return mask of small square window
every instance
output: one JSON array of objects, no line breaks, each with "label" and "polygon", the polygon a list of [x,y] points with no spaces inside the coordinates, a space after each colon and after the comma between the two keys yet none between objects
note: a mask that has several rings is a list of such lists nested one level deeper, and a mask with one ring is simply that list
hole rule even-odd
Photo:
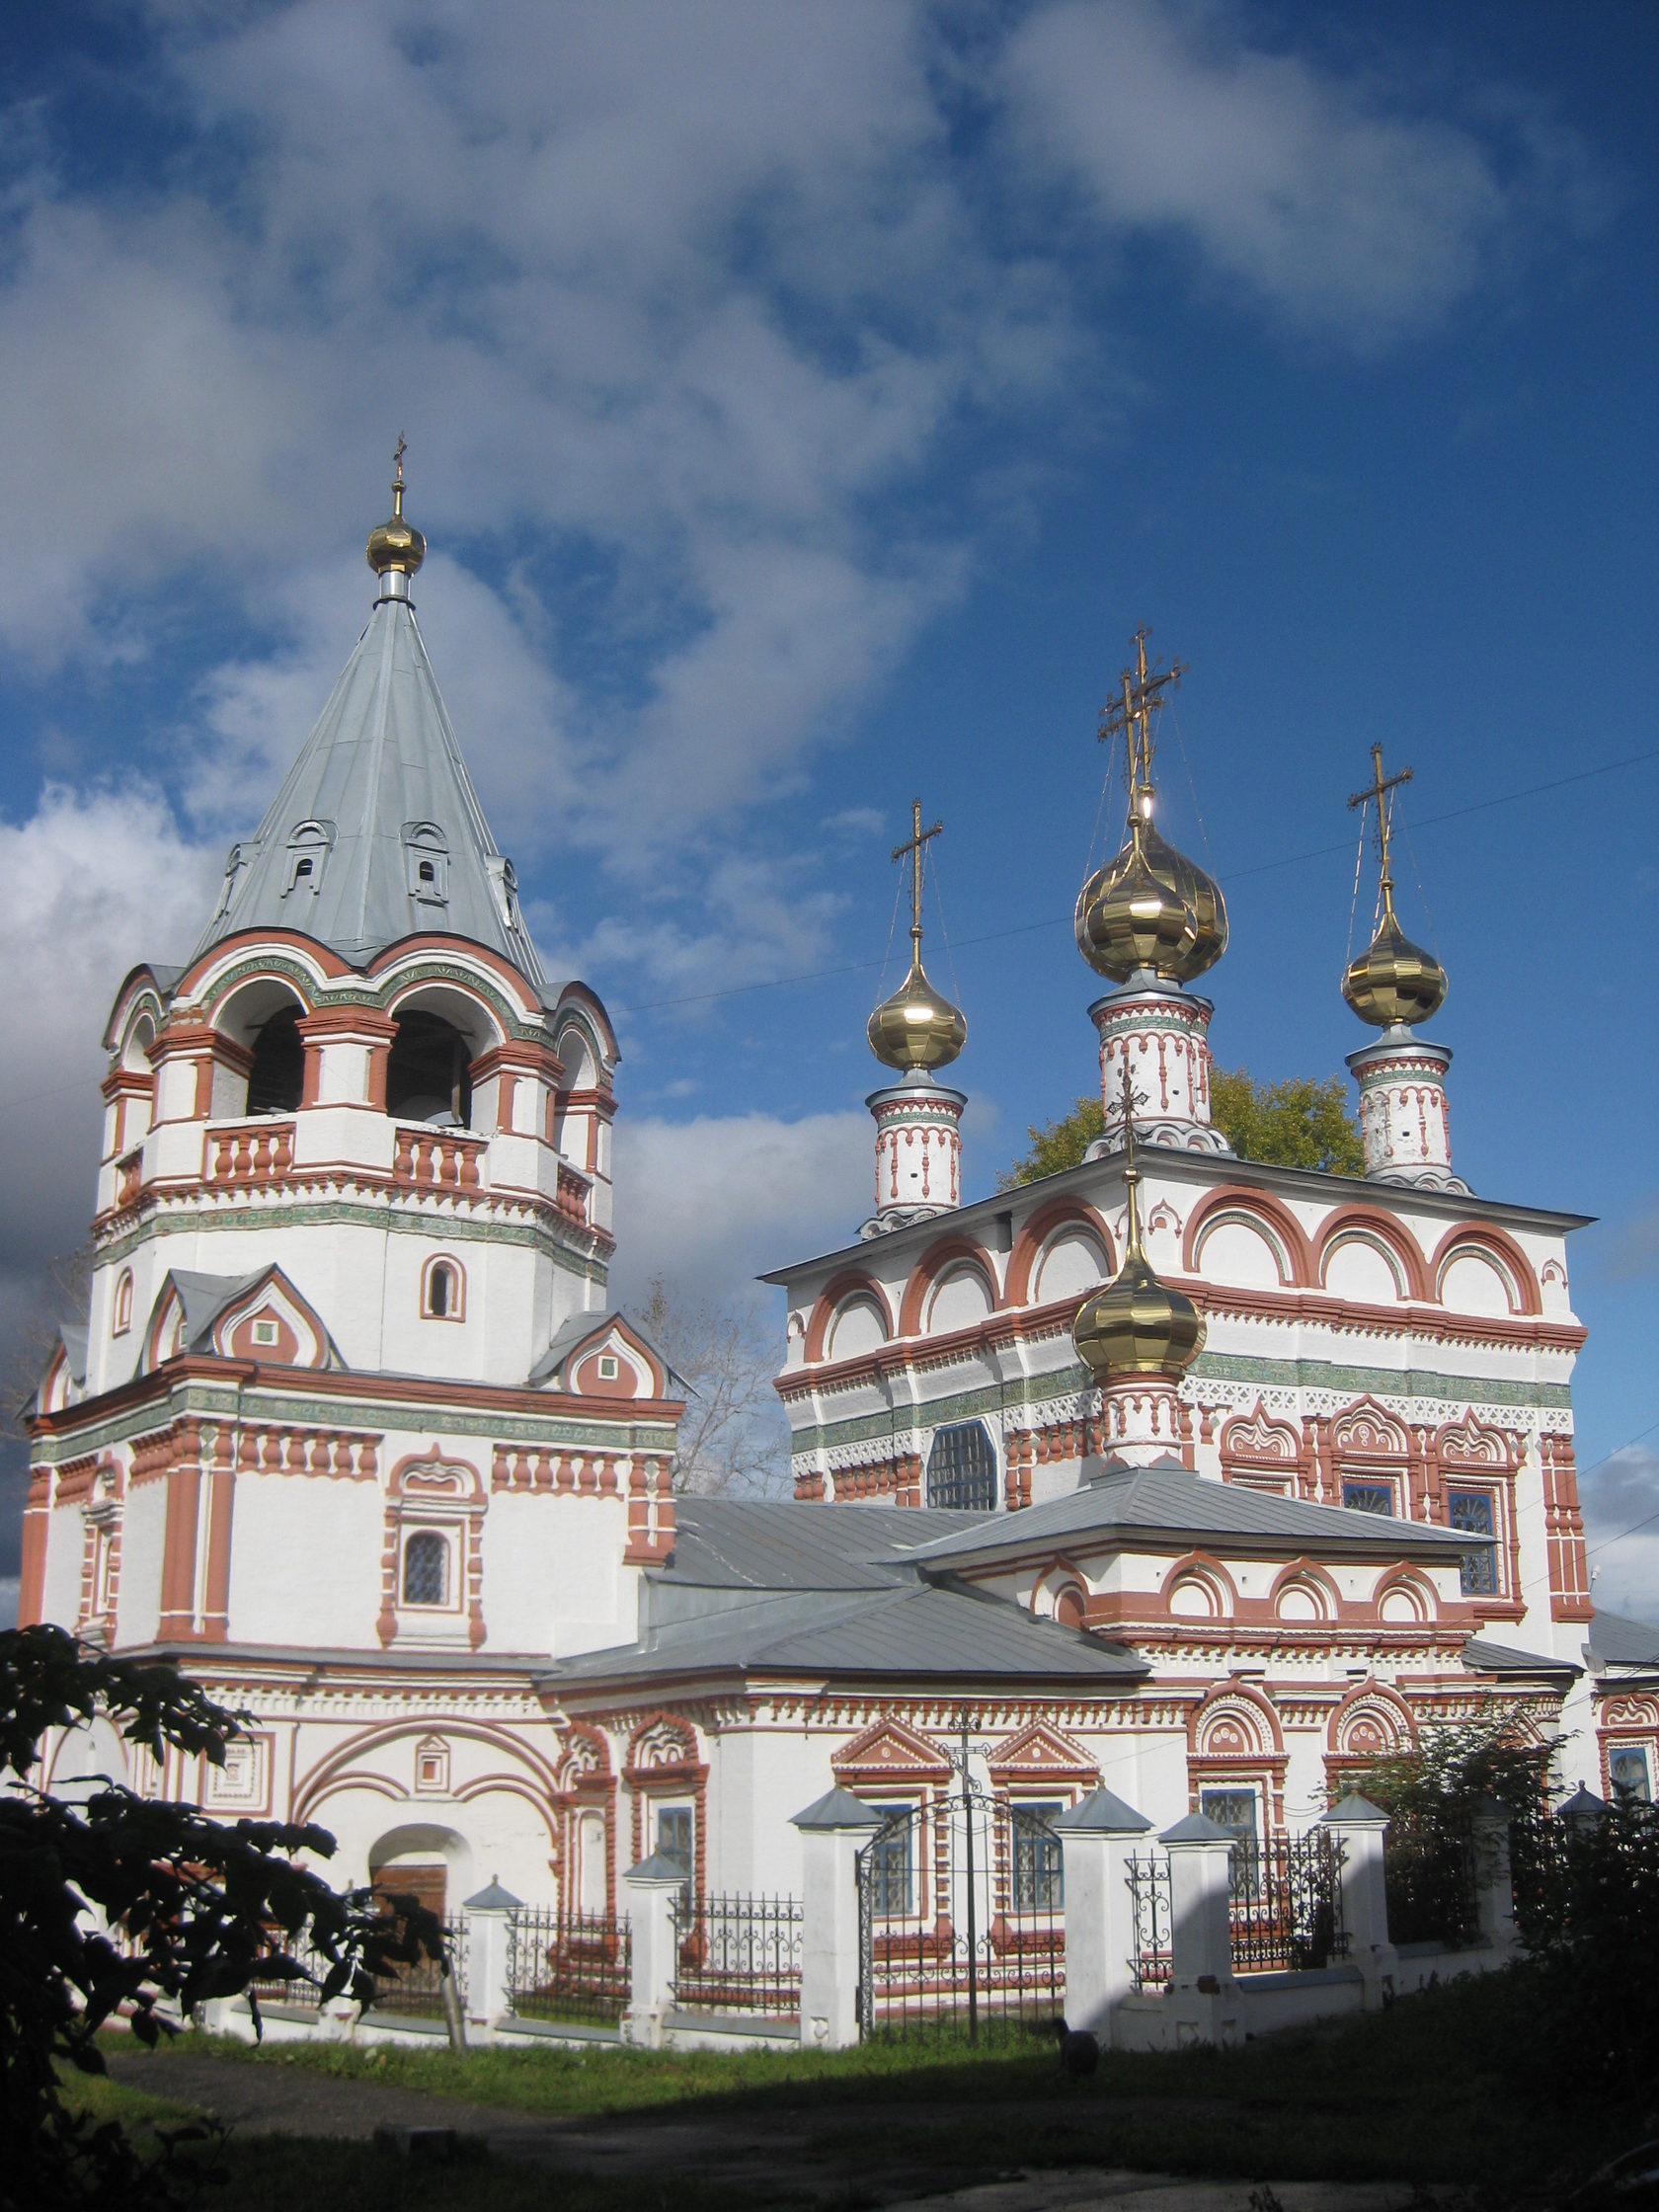
[{"label": "small square window", "polygon": [[275,1347],[278,1341],[278,1331],[276,1321],[269,1316],[254,1319],[252,1327],[252,1340],[258,1347]]},{"label": "small square window", "polygon": [[598,1376],[601,1381],[616,1381],[619,1375],[619,1364],[617,1356],[610,1354],[601,1354],[598,1361]]},{"label": "small square window", "polygon": [[1394,1517],[1394,1492],[1390,1483],[1360,1480],[1345,1480],[1342,1487],[1342,1501],[1344,1508],[1383,1517]]}]

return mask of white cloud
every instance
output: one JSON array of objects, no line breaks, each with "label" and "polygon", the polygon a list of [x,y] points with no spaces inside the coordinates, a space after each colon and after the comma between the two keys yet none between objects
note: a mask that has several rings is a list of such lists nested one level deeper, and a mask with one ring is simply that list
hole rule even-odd
[{"label": "white cloud", "polygon": [[30,1302],[42,1259],[81,1243],[93,1211],[102,1110],[99,1086],[106,1065],[99,1041],[119,981],[141,959],[181,961],[188,956],[213,904],[218,849],[192,842],[155,792],[137,785],[81,794],[49,786],[36,815],[19,827],[0,821],[0,940],[7,948],[10,1032],[30,1049],[9,1059],[0,1099],[0,1329],[17,1322]]},{"label": "white cloud", "polygon": [[1645,1445],[1630,1445],[1616,1453],[1598,1468],[1587,1470],[1581,1489],[1595,1602],[1605,1610],[1643,1619],[1659,1619],[1659,1454]]},{"label": "white cloud", "polygon": [[1299,52],[1267,51],[1240,11],[1227,7],[1066,1],[1033,14],[1008,42],[1006,80],[1014,137],[1027,159],[1080,186],[1106,243],[1149,236],[1184,240],[1213,274],[1243,286],[1300,325],[1316,327],[1368,348],[1441,316],[1502,265],[1533,220],[1588,223],[1599,212],[1582,152],[1570,135],[1513,99],[1486,98],[1481,128],[1422,113],[1403,84],[1338,72]]},{"label": "white cloud", "polygon": [[764,1114],[698,1118],[686,1123],[621,1117],[616,1125],[614,1165],[618,1247],[612,1275],[613,1294],[626,1304],[657,1272],[690,1296],[728,1304],[761,1296],[753,1280],[760,1271],[852,1241],[873,1201],[873,1133],[867,1114],[851,1111],[814,1115],[790,1123]]}]

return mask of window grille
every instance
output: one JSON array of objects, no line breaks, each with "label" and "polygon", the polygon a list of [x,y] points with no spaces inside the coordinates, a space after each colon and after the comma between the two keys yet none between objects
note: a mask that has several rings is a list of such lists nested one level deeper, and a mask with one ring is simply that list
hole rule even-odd
[{"label": "window grille", "polygon": [[911,1843],[917,1808],[907,1805],[888,1808],[888,1827],[868,1846],[873,1908],[876,1918],[891,1919],[908,1917],[914,1911]]},{"label": "window grille", "polygon": [[1609,1755],[1609,1778],[1616,1795],[1644,1803],[1651,1803],[1651,1779],[1647,1750],[1640,1746],[1619,1746],[1612,1749]]},{"label": "window grille", "polygon": [[1383,1517],[1394,1517],[1394,1496],[1392,1487],[1389,1483],[1358,1480],[1345,1480],[1342,1487],[1342,1503],[1345,1508]]},{"label": "window grille", "polygon": [[1025,1805],[1014,1808],[1011,1816],[1012,1842],[1013,1905],[1017,1912],[1064,1909],[1064,1857],[1060,1839],[1049,1826],[1065,1809],[1059,1802]]},{"label": "window grille", "polygon": [[927,1501],[930,1507],[992,1512],[996,1501],[996,1462],[994,1449],[985,1424],[977,1420],[940,1427],[935,1433],[927,1464]]},{"label": "window grille", "polygon": [[[1494,1536],[1493,1502],[1489,1493],[1481,1491],[1451,1491],[1448,1495],[1449,1525],[1458,1532],[1487,1537]],[[1492,1547],[1482,1546],[1463,1554],[1462,1562],[1462,1590],[1467,1595],[1491,1595],[1497,1590],[1496,1556]]]},{"label": "window grille", "polygon": [[448,1545],[443,1536],[431,1530],[411,1535],[405,1546],[403,1582],[403,1603],[414,1606],[441,1606],[446,1603],[447,1587]]},{"label": "window grille", "polygon": [[657,1852],[672,1863],[681,1875],[681,1896],[689,1898],[694,1870],[694,1816],[691,1807],[682,1805],[660,1807],[657,1817]]}]

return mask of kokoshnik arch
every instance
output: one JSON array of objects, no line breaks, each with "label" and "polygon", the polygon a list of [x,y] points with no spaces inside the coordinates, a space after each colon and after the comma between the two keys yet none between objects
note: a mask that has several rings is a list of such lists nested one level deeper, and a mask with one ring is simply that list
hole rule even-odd
[{"label": "kokoshnik arch", "polygon": [[340,1836],[343,1876],[390,1871],[451,1905],[493,1873],[527,1901],[612,1911],[623,1868],[663,1848],[695,1889],[800,1888],[798,1809],[835,1783],[927,1813],[950,1779],[944,1739],[971,1723],[1000,1800],[1062,1808],[1103,1781],[1161,1823],[1198,1808],[1258,1834],[1314,1816],[1345,1764],[1499,1702],[1537,1733],[1569,1728],[1571,1779],[1650,1784],[1659,1750],[1659,1636],[1592,1615],[1573,1466],[1567,1236],[1580,1218],[1476,1198],[1452,1171],[1445,1098],[1450,1051],[1418,1034],[1447,987],[1395,918],[1387,845],[1389,782],[1376,763],[1382,924],[1343,988],[1378,1038],[1355,1055],[1368,1165],[1364,1182],[1237,1160],[1210,1118],[1210,1001],[1191,989],[1226,949],[1223,895],[1154,827],[1156,702],[1177,673],[1137,661],[1106,723],[1128,758],[1129,840],[1078,897],[1077,945],[1110,988],[1092,1004],[1106,1132],[1080,1167],[969,1207],[961,1203],[962,1093],[941,1083],[968,1031],[922,968],[921,809],[913,814],[911,965],[874,1016],[875,1212],[844,1248],[777,1271],[788,1316],[779,1390],[792,1428],[795,1502],[695,1499],[672,1489],[682,1386],[660,1348],[607,1302],[616,1042],[600,998],[583,983],[547,984],[443,707],[411,597],[426,542],[405,516],[401,447],[390,517],[367,540],[377,588],[366,629],[256,835],[232,847],[218,904],[185,967],[135,969],[111,1012],[90,1308],[64,1325],[34,1404],[22,1611],[124,1651],[164,1653],[253,1720],[224,1770],[136,1765],[128,1778],[225,1814],[317,1819]]}]

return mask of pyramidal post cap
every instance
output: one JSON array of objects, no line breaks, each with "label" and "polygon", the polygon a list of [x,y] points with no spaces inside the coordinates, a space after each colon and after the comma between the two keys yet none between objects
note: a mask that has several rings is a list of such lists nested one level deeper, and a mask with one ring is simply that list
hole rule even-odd
[{"label": "pyramidal post cap", "polygon": [[410,579],[418,572],[426,556],[427,542],[422,532],[412,526],[403,514],[404,486],[403,463],[406,442],[400,434],[395,453],[395,471],[392,485],[393,514],[371,531],[367,540],[365,558],[372,571],[382,579],[392,572]]}]

